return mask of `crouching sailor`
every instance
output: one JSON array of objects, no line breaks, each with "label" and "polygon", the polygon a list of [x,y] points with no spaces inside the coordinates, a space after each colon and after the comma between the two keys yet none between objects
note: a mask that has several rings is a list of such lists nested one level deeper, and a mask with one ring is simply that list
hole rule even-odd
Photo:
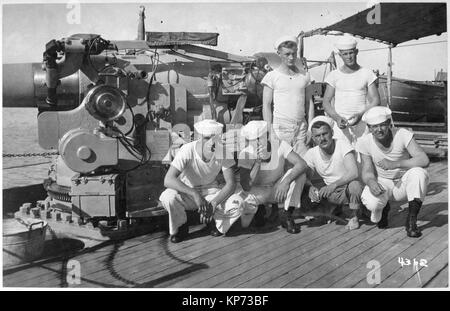
[{"label": "crouching sailor", "polygon": [[[248,225],[256,213],[264,219],[265,210],[264,203],[284,203],[284,218],[282,224],[290,234],[300,232],[293,219],[294,208],[300,208],[301,195],[306,179],[306,163],[293,149],[289,144],[276,138],[272,134],[272,139],[268,143],[268,127],[266,121],[251,121],[241,129],[241,136],[245,137],[246,147],[238,154],[238,164],[240,171],[240,183],[243,190],[240,194],[231,196],[226,203],[232,209],[241,203],[241,222],[244,227]],[[229,225],[219,226],[224,223],[216,212],[215,217],[218,229],[222,231],[228,230]],[[286,161],[294,166],[285,172],[284,168]],[[239,197],[242,197],[243,204]]]},{"label": "crouching sailor", "polygon": [[429,160],[426,154],[413,137],[413,133],[403,128],[397,129],[391,125],[391,109],[378,106],[370,109],[363,115],[363,121],[367,123],[370,133],[357,142],[357,151],[361,153],[362,165],[362,179],[366,185],[361,196],[362,203],[372,212],[371,221],[378,224],[378,228],[386,228],[388,224],[388,213],[390,208],[388,200],[392,199],[396,201],[408,200],[409,207],[405,226],[408,237],[420,237],[421,233],[416,224],[418,214],[425,197],[429,180],[428,172],[423,168],[428,166]]},{"label": "crouching sailor", "polygon": [[[235,189],[235,182],[232,167],[235,164],[234,159],[229,160],[217,158],[215,152],[216,144],[222,133],[223,125],[213,120],[204,120],[194,124],[195,129],[199,135],[199,139],[182,146],[174,158],[166,175],[164,180],[164,184],[167,189],[160,195],[160,200],[164,208],[168,211],[169,217],[169,230],[171,242],[178,243],[187,237],[188,231],[187,216],[185,210],[199,210],[204,223],[211,222],[214,209],[233,193]],[[225,184],[220,190],[217,183],[216,178],[222,169]]]},{"label": "crouching sailor", "polygon": [[[363,188],[361,183],[357,180],[358,176],[358,171],[354,148],[346,139],[333,139],[333,128],[334,122],[331,118],[324,116],[317,116],[311,122],[308,129],[312,132],[311,136],[317,146],[307,151],[304,158],[310,169],[308,172],[310,176],[315,171],[324,179],[325,186],[319,189],[310,184],[308,195],[312,202],[318,202],[326,204],[332,204],[341,205],[348,204],[352,212],[351,218],[346,227],[351,230],[359,228],[359,222],[358,215],[361,205],[361,201],[360,197]],[[310,183],[308,179],[307,183]]]}]

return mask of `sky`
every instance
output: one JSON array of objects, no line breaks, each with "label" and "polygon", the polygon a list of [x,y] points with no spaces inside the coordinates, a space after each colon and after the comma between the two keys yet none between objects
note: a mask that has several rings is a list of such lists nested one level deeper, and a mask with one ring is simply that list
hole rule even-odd
[{"label": "sky", "polygon": [[[210,1],[201,1],[161,3],[150,1],[143,3],[136,2],[118,3],[91,3],[81,2],[79,20],[73,17],[74,7],[71,1],[56,3],[52,1],[45,3],[21,3],[3,0],[2,13],[2,63],[41,62],[45,43],[53,39],[60,39],[76,33],[96,33],[109,40],[136,39],[139,5],[146,6],[146,31],[200,31],[220,33],[218,46],[213,48],[236,54],[252,55],[258,52],[273,52],[273,41],[283,35],[297,35],[302,31],[306,31],[330,25],[369,7],[373,3],[368,1],[338,2],[306,2],[292,1],[288,2]],[[432,80],[436,70],[447,69],[447,33],[440,36],[432,36],[404,43],[403,45],[441,41],[446,42],[393,49],[393,76],[416,80]],[[371,69],[378,69],[381,73],[386,72],[388,50],[384,44],[358,39],[360,52],[358,62]],[[328,58],[337,39],[335,36],[316,36],[305,40],[305,55],[308,59],[321,60]],[[311,70],[312,77],[317,81],[323,81],[324,66]],[[365,51],[365,49],[384,48],[379,50]]]}]

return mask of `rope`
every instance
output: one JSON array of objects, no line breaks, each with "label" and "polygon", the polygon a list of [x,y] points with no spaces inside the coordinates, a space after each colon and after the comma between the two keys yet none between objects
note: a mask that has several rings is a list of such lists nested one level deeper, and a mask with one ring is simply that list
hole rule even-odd
[{"label": "rope", "polygon": [[3,158],[16,157],[36,157],[40,156],[45,157],[54,155],[58,155],[59,153],[58,151],[54,151],[54,152],[33,153],[24,153],[20,154],[16,153],[9,153],[3,154]]}]

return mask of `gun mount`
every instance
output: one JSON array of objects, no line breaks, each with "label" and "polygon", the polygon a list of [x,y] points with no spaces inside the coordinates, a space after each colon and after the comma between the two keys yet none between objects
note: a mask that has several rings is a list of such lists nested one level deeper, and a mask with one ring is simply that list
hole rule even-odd
[{"label": "gun mount", "polygon": [[[239,98],[244,98],[244,106],[257,109],[261,105],[262,89],[259,83],[273,61],[264,56],[244,57],[202,47],[195,44],[217,44],[218,33],[167,33],[145,32],[143,28],[144,13],[141,9],[137,40],[123,41],[107,40],[96,34],[76,34],[60,40],[50,40],[45,47],[42,64],[16,64],[4,65],[4,107],[38,107],[38,142],[42,148],[57,150],[59,154],[54,160],[44,185],[49,197],[35,205],[24,204],[15,217],[38,217],[46,219],[53,230],[59,233],[75,232],[79,236],[100,238],[129,230],[135,224],[151,217],[166,214],[158,205],[158,197],[162,191],[165,172],[178,148],[193,137],[193,124],[198,120],[212,117],[225,124],[234,123],[246,119],[235,115],[243,113],[236,108]],[[247,117],[260,118],[259,112]]]}]

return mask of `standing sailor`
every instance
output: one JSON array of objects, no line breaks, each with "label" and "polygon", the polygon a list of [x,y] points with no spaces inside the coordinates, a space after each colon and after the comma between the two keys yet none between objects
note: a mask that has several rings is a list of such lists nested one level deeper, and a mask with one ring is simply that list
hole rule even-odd
[{"label": "standing sailor", "polygon": [[[314,107],[311,97],[306,93],[306,88],[310,83],[310,74],[303,69],[296,66],[297,54],[297,38],[294,36],[283,36],[275,42],[275,49],[281,60],[281,65],[273,71],[267,73],[261,82],[264,87],[263,92],[263,118],[268,124],[269,132],[272,128],[278,138],[285,141],[292,146],[299,155],[303,155],[307,150],[306,142],[307,126],[305,114],[308,110],[308,119],[311,120],[314,116]],[[272,101],[273,103],[273,116],[272,113]]]},{"label": "standing sailor", "polygon": [[[323,100],[323,107],[327,115],[331,117],[336,123],[334,127],[335,136],[338,138],[343,138],[353,145],[363,134],[367,133],[366,124],[361,119],[363,114],[372,107],[380,105],[380,100],[378,90],[376,84],[377,76],[370,70],[359,65],[357,61],[358,49],[356,48],[357,42],[353,37],[347,36],[342,36],[336,44],[339,54],[343,61],[343,66],[329,73],[325,80],[327,86]],[[334,97],[334,108],[331,104]]]},{"label": "standing sailor", "polygon": [[[160,199],[163,206],[169,213],[169,230],[171,242],[176,243],[180,242],[187,237],[188,231],[187,216],[185,210],[199,210],[205,222],[212,219],[215,208],[228,198],[235,191],[235,184],[233,171],[234,159],[229,160],[216,157],[215,148],[222,133],[223,124],[207,119],[194,124],[194,128],[201,137],[197,140],[183,145],[178,152],[172,162],[164,180],[164,186],[168,188],[161,194]],[[225,185],[220,189],[217,183],[216,178],[221,170],[223,171],[223,176],[225,180]]]}]

